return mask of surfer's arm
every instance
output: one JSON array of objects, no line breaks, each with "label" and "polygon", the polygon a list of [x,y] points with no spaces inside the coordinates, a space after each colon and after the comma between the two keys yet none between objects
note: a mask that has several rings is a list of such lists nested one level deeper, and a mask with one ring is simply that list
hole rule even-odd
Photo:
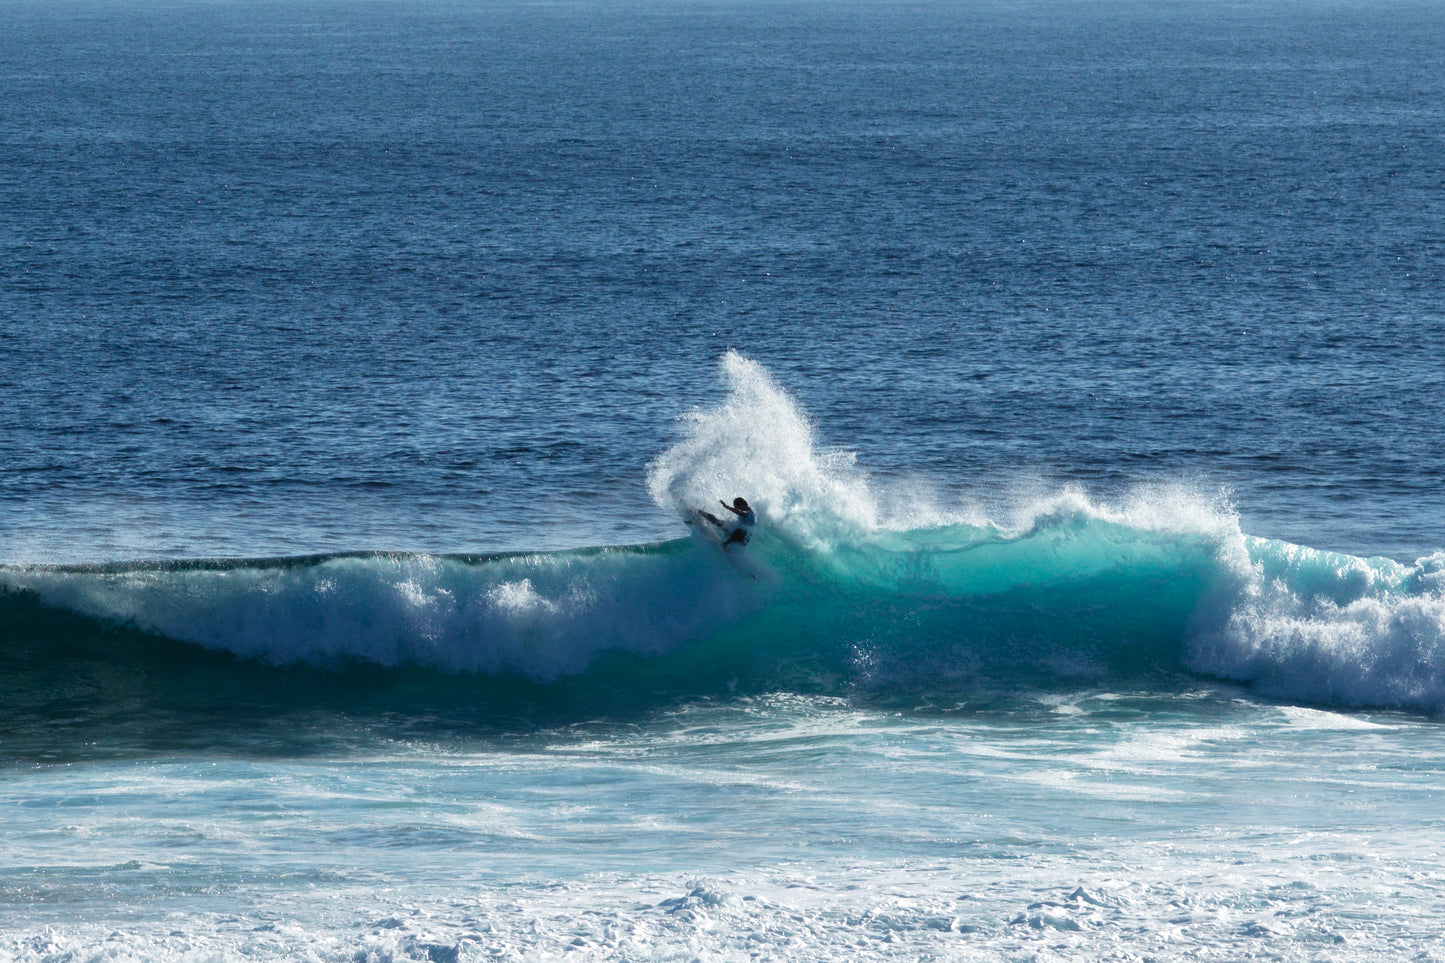
[{"label": "surfer's arm", "polygon": [[736,515],[742,517],[745,513],[741,511],[724,501],[720,499],[719,502],[724,508]]}]

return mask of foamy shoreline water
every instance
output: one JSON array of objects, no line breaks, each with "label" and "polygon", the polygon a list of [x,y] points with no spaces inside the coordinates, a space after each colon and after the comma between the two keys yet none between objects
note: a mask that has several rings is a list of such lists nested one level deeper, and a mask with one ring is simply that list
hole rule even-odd
[{"label": "foamy shoreline water", "polygon": [[[21,804],[8,835],[11,867],[49,852],[56,833],[88,841],[84,863],[7,873],[6,900],[30,893],[31,907],[12,916],[0,952],[23,961],[98,955],[156,959],[531,958],[580,953],[586,958],[810,958],[839,952],[880,959],[1138,953],[1170,958],[1235,959],[1255,953],[1348,961],[1435,943],[1428,906],[1441,895],[1436,852],[1420,840],[1434,820],[1433,728],[1411,720],[1248,705],[1201,693],[1186,701],[1099,693],[1038,702],[1029,713],[904,715],[852,709],[841,703],[780,698],[685,710],[649,730],[587,736],[584,728],[537,738],[530,749],[414,748],[329,759],[184,760],[34,769],[11,799]],[[119,902],[76,918],[103,890]],[[892,787],[881,796],[863,789],[878,779]]]}]

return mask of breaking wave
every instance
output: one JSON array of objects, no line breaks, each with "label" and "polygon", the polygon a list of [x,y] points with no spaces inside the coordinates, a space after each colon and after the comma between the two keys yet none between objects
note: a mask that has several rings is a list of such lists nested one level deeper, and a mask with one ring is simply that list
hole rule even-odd
[{"label": "breaking wave", "polygon": [[1030,687],[1200,675],[1250,684],[1266,696],[1312,702],[1439,711],[1445,704],[1445,552],[1408,565],[1382,558],[1364,559],[1246,535],[1228,504],[1174,488],[1142,492],[1126,504],[1102,504],[1069,490],[1035,503],[1006,525],[905,503],[888,505],[845,453],[820,451],[807,420],[759,365],[732,353],[722,363],[730,391],[723,405],[688,416],[682,439],[653,463],[648,484],[659,505],[680,516],[723,495],[745,494],[761,515],[758,534],[743,553],[722,552],[699,532],[667,542],[548,553],[471,556],[352,554],[301,558],[0,567],[0,625],[10,649],[38,659],[61,632],[114,645],[116,627],[274,666],[407,667],[521,680],[541,687],[602,672],[651,690],[710,691],[718,685],[925,692],[978,685]]}]

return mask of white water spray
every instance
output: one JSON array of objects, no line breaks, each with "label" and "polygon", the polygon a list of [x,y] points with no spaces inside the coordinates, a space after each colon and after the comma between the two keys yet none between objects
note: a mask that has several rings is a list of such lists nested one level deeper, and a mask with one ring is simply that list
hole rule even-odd
[{"label": "white water spray", "polygon": [[823,528],[839,523],[864,530],[877,526],[879,510],[865,478],[854,466],[852,453],[818,451],[810,422],[761,365],[731,350],[721,359],[721,375],[728,388],[727,398],[717,407],[693,411],[683,417],[684,437],[650,464],[648,484],[655,503],[666,511],[681,514],[742,495],[754,506],[766,524],[783,527],[797,535],[825,539]]}]

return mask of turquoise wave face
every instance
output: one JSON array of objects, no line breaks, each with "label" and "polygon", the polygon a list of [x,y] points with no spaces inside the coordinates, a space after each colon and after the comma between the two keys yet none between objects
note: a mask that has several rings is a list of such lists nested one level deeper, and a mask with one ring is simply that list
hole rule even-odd
[{"label": "turquoise wave face", "polygon": [[[1245,536],[1231,508],[1176,489],[1142,491],[1127,505],[1101,505],[1070,491],[1022,507],[1008,525],[952,517],[869,483],[844,452],[819,450],[806,417],[760,366],[730,351],[720,365],[729,390],[724,404],[688,415],[682,438],[649,465],[649,489],[658,506],[695,521],[690,539],[562,552],[474,556],[369,553],[273,559],[0,568],[0,607],[12,692],[66,691],[65,659],[79,659],[109,681],[85,690],[103,702],[190,699],[191,675],[251,678],[263,693],[288,691],[300,705],[318,693],[350,703],[378,692],[396,706],[479,705],[515,716],[538,704],[568,712],[608,711],[729,692],[789,691],[928,700],[953,694],[1089,686],[1192,685],[1202,676],[1248,683],[1267,696],[1310,702],[1438,710],[1445,705],[1445,552],[1406,566]],[[746,549],[724,548],[694,512],[721,494],[746,493],[761,522]],[[159,680],[159,698],[136,689],[135,679]]]},{"label": "turquoise wave face", "polygon": [[212,653],[207,671],[229,672],[241,664],[322,673],[333,682],[355,673],[431,673],[430,687],[481,686],[479,699],[585,699],[585,691],[612,693],[619,702],[775,689],[920,697],[979,690],[1177,683],[1195,674],[1251,683],[1265,694],[1304,701],[1435,709],[1445,703],[1445,555],[1408,566],[1382,559],[1365,560],[1242,535],[1231,519],[1157,525],[1066,499],[1039,513],[1023,531],[959,524],[893,530],[832,527],[766,526],[743,552],[721,551],[701,536],[656,544],[564,552],[477,557],[367,554],[267,560],[0,569],[10,661],[44,662],[78,648],[114,661],[175,659],[177,650]]}]

